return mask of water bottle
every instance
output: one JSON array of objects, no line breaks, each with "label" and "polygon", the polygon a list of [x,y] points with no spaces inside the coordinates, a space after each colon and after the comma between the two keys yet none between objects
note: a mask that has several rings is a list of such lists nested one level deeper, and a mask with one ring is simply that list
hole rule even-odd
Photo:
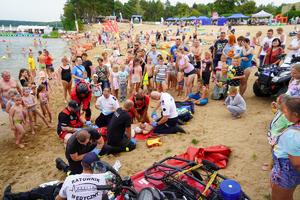
[{"label": "water bottle", "polygon": [[222,181],[220,185],[220,193],[221,197],[225,200],[240,200],[242,197],[242,192],[241,187],[238,182],[237,182],[233,180],[228,179],[223,181]]}]

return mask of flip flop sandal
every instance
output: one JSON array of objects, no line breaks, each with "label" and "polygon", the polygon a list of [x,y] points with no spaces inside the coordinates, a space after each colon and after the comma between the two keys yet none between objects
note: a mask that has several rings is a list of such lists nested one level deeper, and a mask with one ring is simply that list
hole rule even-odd
[{"label": "flip flop sandal", "polygon": [[233,120],[240,119],[242,117],[235,116],[234,115]]}]

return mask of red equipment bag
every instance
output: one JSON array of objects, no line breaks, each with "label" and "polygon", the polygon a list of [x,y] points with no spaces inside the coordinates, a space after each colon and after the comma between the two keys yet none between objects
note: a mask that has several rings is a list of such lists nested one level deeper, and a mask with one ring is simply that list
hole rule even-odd
[{"label": "red equipment bag", "polygon": [[[224,168],[227,166],[228,158],[227,156],[231,153],[230,149],[222,145],[216,145],[218,146],[213,146],[206,148],[200,148],[190,147],[188,148],[186,153],[179,155],[174,156],[177,157],[185,159],[194,161],[200,164],[201,164],[203,159],[206,159],[214,163],[219,166],[220,169]],[[173,166],[180,166],[184,165],[184,163],[180,161],[176,160],[169,160],[168,163],[169,164]]]}]

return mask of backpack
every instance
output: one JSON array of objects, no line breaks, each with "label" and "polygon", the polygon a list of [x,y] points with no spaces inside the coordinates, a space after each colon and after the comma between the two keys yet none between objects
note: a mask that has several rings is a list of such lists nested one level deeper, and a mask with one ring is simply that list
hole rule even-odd
[{"label": "backpack", "polygon": [[178,119],[180,119],[186,122],[193,118],[194,110],[194,103],[190,101],[191,102],[180,102],[176,101],[175,104],[178,111]]}]

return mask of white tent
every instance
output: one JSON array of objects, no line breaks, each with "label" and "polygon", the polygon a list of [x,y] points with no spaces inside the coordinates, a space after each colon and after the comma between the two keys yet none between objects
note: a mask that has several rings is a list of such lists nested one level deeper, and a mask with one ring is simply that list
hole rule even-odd
[{"label": "white tent", "polygon": [[257,13],[252,15],[252,17],[269,17],[274,16],[272,14],[268,13],[263,10],[261,10],[261,11]]}]

